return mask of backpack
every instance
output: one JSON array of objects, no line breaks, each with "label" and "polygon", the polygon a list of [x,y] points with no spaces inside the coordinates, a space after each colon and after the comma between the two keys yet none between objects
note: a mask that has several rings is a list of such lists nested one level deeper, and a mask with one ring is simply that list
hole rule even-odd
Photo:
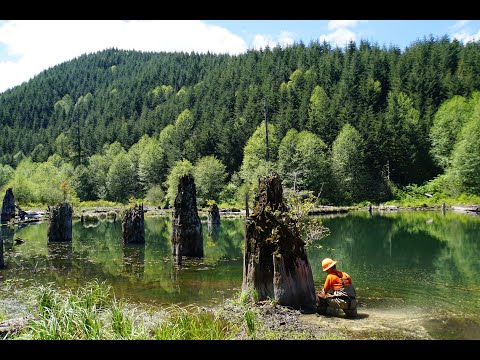
[{"label": "backpack", "polygon": [[[352,284],[351,277],[345,272],[343,272],[343,276],[339,277],[342,283],[342,288],[334,291],[334,296],[342,297],[346,296],[350,299],[356,299],[356,291],[353,285]],[[345,280],[347,280],[350,279],[349,281],[350,283],[349,284],[345,284]]]}]

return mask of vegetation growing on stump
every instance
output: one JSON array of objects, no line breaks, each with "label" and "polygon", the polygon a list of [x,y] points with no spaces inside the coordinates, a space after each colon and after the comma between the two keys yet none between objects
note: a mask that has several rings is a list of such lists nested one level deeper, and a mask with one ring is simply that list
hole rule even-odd
[{"label": "vegetation growing on stump", "polygon": [[49,208],[49,217],[48,230],[47,232],[49,241],[72,241],[72,216],[73,210],[69,203],[64,202]]},{"label": "vegetation growing on stump", "polygon": [[280,305],[287,306],[309,312],[315,310],[315,290],[311,268],[305,250],[305,243],[301,238],[296,222],[287,211],[283,198],[283,189],[279,175],[271,175],[260,179],[258,192],[255,201],[256,205],[251,216],[247,219],[245,245],[243,280],[243,289],[254,288],[260,301],[270,298],[275,299]]},{"label": "vegetation growing on stump", "polygon": [[132,207],[125,209],[122,215],[122,240],[124,244],[133,243],[138,243],[142,244],[145,243],[144,218],[144,210],[143,205],[133,205]]},{"label": "vegetation growing on stump", "polygon": [[190,173],[179,178],[178,191],[175,199],[172,229],[172,254],[177,257],[177,263],[180,264],[182,256],[198,257],[204,257],[202,230],[202,225],[198,214],[196,196],[196,189],[194,179]]}]

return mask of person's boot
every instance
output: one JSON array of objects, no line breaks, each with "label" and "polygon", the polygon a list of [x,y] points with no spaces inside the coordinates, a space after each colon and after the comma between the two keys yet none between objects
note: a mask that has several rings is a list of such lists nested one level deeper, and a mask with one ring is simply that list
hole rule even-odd
[{"label": "person's boot", "polygon": [[328,314],[327,313],[327,307],[329,307],[325,304],[321,303],[319,303],[316,308],[317,310],[317,314],[324,315]]},{"label": "person's boot", "polygon": [[355,307],[354,309],[346,310],[344,310],[346,318],[350,318],[351,319],[357,318],[358,315],[357,310]]}]

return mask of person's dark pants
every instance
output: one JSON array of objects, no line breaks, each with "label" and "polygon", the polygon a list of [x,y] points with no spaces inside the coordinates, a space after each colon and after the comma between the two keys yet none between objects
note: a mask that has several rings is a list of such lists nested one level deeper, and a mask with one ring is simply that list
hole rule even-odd
[{"label": "person's dark pants", "polygon": [[338,315],[338,311],[341,309],[345,314],[348,318],[353,318],[357,316],[357,300],[346,297],[329,297],[325,299],[317,296],[317,313],[324,315]]}]

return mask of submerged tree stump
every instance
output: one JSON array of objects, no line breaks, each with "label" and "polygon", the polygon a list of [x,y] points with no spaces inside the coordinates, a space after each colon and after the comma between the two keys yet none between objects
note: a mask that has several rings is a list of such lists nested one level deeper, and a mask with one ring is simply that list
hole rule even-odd
[{"label": "submerged tree stump", "polygon": [[69,203],[61,203],[57,205],[49,208],[49,217],[48,230],[47,232],[49,241],[72,241],[72,216],[73,210]]},{"label": "submerged tree stump", "polygon": [[122,239],[124,244],[134,243],[141,244],[145,243],[144,216],[144,211],[143,204],[139,205],[135,205],[125,210],[122,215]]},{"label": "submerged tree stump", "polygon": [[[73,248],[71,240],[66,242],[50,242],[47,244],[48,252],[48,261],[51,266],[58,271],[62,271],[64,274],[68,274],[73,268]],[[36,270],[35,268],[34,274]]]},{"label": "submerged tree stump", "polygon": [[304,311],[311,312],[315,311],[316,303],[316,297],[312,271],[305,250],[305,243],[301,238],[296,222],[288,213],[283,198],[283,191],[280,178],[276,174],[259,179],[259,187],[252,215],[247,219],[245,241],[245,246],[242,289],[255,289],[261,301],[270,298],[275,299],[281,306],[289,306]]},{"label": "submerged tree stump", "polygon": [[4,258],[4,254],[3,239],[1,235],[0,236],[0,269],[6,268],[5,267]]},{"label": "submerged tree stump", "polygon": [[207,230],[208,234],[208,239],[213,242],[215,243],[218,241],[220,233],[220,224],[213,224],[209,223],[207,224],[208,226]]},{"label": "submerged tree stump", "polygon": [[191,174],[182,176],[179,180],[178,191],[176,198],[175,198],[171,240],[172,244],[172,253],[177,259],[177,264],[181,264],[181,256],[198,257],[204,257],[202,226],[197,210],[196,189],[193,176]]},{"label": "submerged tree stump", "polygon": [[135,279],[140,280],[144,278],[145,258],[145,246],[139,244],[135,244],[123,244],[123,269],[124,273],[133,276]]},{"label": "submerged tree stump", "polygon": [[15,205],[13,192],[12,188],[8,188],[6,191],[2,204],[1,219],[2,222],[7,222],[11,219],[15,217]]},{"label": "submerged tree stump", "polygon": [[215,203],[211,205],[208,211],[208,224],[220,224],[220,216],[219,209],[216,203]]}]

